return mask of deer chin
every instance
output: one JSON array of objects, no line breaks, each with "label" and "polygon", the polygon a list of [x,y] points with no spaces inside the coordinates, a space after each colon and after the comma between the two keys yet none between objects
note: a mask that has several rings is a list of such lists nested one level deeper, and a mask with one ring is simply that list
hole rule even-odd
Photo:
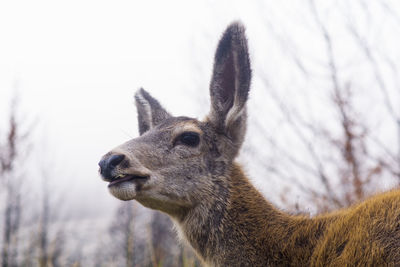
[{"label": "deer chin", "polygon": [[121,200],[125,201],[134,199],[139,191],[141,191],[143,185],[148,179],[148,177],[136,176],[131,175],[133,176],[127,176],[111,181],[108,186],[109,192],[115,197]]},{"label": "deer chin", "polygon": [[118,199],[123,200],[125,201],[134,199],[136,195],[136,184],[132,182],[128,181],[127,182],[123,182],[117,185],[116,185],[109,187],[109,191],[112,195]]}]

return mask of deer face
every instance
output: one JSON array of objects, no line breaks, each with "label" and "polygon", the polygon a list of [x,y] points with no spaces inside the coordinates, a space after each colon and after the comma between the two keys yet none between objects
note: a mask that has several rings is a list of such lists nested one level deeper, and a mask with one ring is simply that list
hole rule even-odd
[{"label": "deer face", "polygon": [[138,113],[139,130],[140,136],[121,145],[106,154],[99,163],[101,177],[109,183],[108,187],[112,195],[122,200],[136,200],[148,207],[166,212],[174,216],[179,216],[186,210],[211,197],[216,197],[227,192],[226,175],[243,141],[246,125],[246,115],[245,104],[247,99],[250,82],[250,66],[247,49],[247,43],[242,25],[232,24],[225,32],[220,42],[215,56],[214,71],[210,86],[211,104],[211,109],[207,118],[203,121],[185,117],[173,117],[148,93],[141,88],[135,96]]},{"label": "deer face", "polygon": [[154,209],[160,209],[172,214],[195,205],[205,197],[201,192],[208,192],[213,186],[213,177],[223,174],[229,160],[221,156],[219,148],[215,146],[218,137],[208,123],[185,117],[169,117],[155,127],[145,132],[139,137],[129,141],[114,149],[103,157],[101,164],[101,172],[103,179],[109,182],[108,188],[112,195],[122,200],[128,200],[135,199],[144,205]]}]

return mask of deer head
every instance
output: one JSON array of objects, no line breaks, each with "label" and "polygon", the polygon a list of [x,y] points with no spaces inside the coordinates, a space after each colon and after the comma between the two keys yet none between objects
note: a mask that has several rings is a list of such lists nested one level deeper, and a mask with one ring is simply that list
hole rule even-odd
[{"label": "deer head", "polygon": [[244,27],[238,23],[233,23],[225,31],[220,41],[216,52],[212,78],[210,84],[211,107],[208,115],[203,121],[187,117],[174,117],[161,106],[159,102],[142,88],[135,94],[140,136],[129,141],[117,147],[104,155],[99,163],[101,177],[109,183],[108,188],[112,195],[121,200],[136,200],[145,206],[165,212],[174,217],[181,217],[191,208],[208,199],[226,194],[227,190],[226,174],[229,170],[243,142],[246,129],[246,103],[250,86],[251,72],[246,38],[244,32]]}]

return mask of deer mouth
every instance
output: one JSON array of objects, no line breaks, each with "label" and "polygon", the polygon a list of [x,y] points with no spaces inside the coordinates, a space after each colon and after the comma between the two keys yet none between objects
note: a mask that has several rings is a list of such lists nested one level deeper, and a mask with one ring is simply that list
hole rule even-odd
[{"label": "deer mouth", "polygon": [[109,187],[111,187],[124,182],[131,181],[144,181],[148,179],[149,177],[150,176],[134,175],[127,175],[124,174],[116,176],[113,180],[111,180],[108,186]]}]

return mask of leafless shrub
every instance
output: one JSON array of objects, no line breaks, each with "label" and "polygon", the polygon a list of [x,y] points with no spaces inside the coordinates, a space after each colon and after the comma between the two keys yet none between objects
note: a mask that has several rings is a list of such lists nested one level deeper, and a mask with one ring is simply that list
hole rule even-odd
[{"label": "leafless shrub", "polygon": [[24,158],[25,160],[28,153],[29,155],[30,145],[27,141],[30,133],[30,127],[26,128],[24,121],[18,117],[18,98],[16,97],[12,100],[8,122],[8,127],[4,140],[0,144],[0,180],[2,184],[3,192],[5,200],[4,203],[4,212],[2,218],[3,221],[2,234],[3,235],[1,256],[2,260],[2,266],[16,266],[18,263],[18,240],[22,213],[21,196],[23,185],[23,169],[19,165]]},{"label": "leafless shrub", "polygon": [[[323,88],[317,88],[312,84],[314,92],[323,92],[328,102],[323,108],[333,115],[328,123],[320,114],[305,113],[308,107],[303,107],[301,111],[285,99],[269,81],[270,74],[265,72],[261,79],[268,94],[280,111],[285,127],[282,131],[291,131],[292,137],[283,141],[266,130],[263,121],[255,121],[255,126],[264,136],[273,152],[267,158],[250,147],[249,156],[266,167],[265,175],[273,175],[291,183],[293,187],[287,186],[280,199],[286,207],[299,211],[299,203],[293,203],[293,198],[287,197],[290,191],[295,189],[308,199],[307,206],[313,205],[320,212],[347,206],[383,189],[384,184],[394,184],[395,180],[399,183],[400,165],[400,111],[396,109],[394,96],[400,97],[396,81],[387,81],[391,77],[382,71],[389,70],[398,76],[398,67],[388,54],[382,54],[363,38],[363,32],[357,26],[353,19],[354,14],[349,14],[348,9],[363,12],[366,18],[370,18],[373,3],[364,1],[354,1],[351,9],[345,1],[339,1],[337,5],[324,5],[319,1],[309,0],[308,13],[310,23],[309,27],[319,39],[325,54],[324,59],[316,64],[309,64],[308,59],[299,52],[290,37],[282,39],[289,40],[281,50],[287,51],[286,55],[291,61],[298,74],[303,76],[306,85],[298,86],[302,88],[307,87],[313,73],[323,73],[324,81],[317,84]],[[358,56],[362,63],[361,67],[367,69],[365,75],[370,75],[376,80],[367,88],[360,87],[357,79],[362,79],[362,77],[349,75],[347,66],[342,63],[337,48],[343,34],[347,34],[353,41],[352,46],[358,47]],[[380,128],[369,120],[369,110],[357,104],[360,96],[366,97],[366,92],[371,92],[371,103],[377,95],[381,94],[382,102],[376,101],[376,105],[381,105],[387,112],[379,115],[392,120],[390,127],[385,126],[385,131],[395,129],[391,136],[397,138],[389,148],[380,134]],[[339,13],[343,18],[342,30],[339,35],[331,29],[328,18],[331,13]],[[284,146],[285,142],[298,144],[300,153],[296,153]],[[277,35],[272,24],[267,21],[266,25],[281,44],[281,36]],[[389,8],[391,16],[398,20],[399,16],[394,9]],[[386,10],[390,3],[381,1]],[[309,66],[322,68],[318,71],[312,70]],[[307,176],[313,179],[303,180]]]}]

